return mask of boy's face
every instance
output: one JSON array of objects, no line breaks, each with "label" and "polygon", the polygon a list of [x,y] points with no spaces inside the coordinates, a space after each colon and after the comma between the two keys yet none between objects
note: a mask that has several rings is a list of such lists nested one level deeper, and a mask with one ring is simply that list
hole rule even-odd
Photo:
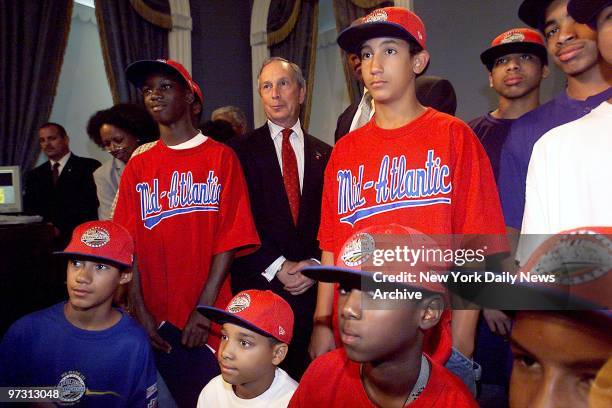
[{"label": "boy's face", "polygon": [[526,407],[570,407],[574,408],[587,407],[587,399],[590,388],[599,370],[612,355],[612,338],[606,335],[603,328],[598,330],[584,323],[563,315],[543,312],[519,312],[516,317],[511,336],[512,349],[514,360],[510,386],[510,404],[511,408]]},{"label": "boy's face", "polygon": [[405,97],[410,87],[414,90],[415,75],[421,73],[426,67],[429,57],[425,51],[412,56],[408,42],[401,39],[386,37],[380,37],[367,40],[361,48],[361,70],[364,83],[373,98],[377,103],[390,104],[402,99]]},{"label": "boy's face", "polygon": [[167,126],[177,122],[184,118],[191,123],[191,105],[194,101],[194,95],[188,90],[183,82],[173,76],[160,73],[153,73],[148,76],[144,82],[141,90],[143,94],[145,106],[156,122]]},{"label": "boy's face", "polygon": [[275,368],[284,358],[284,354],[279,358],[278,348],[287,346],[283,344],[272,345],[269,338],[246,328],[230,323],[224,323],[221,330],[221,341],[217,357],[223,379],[230,384],[253,388],[257,387],[256,383],[266,377],[265,373]]},{"label": "boy's face", "polygon": [[597,41],[599,50],[602,56],[607,63],[612,65],[612,5],[603,9],[599,14],[597,18],[597,33],[598,37]]},{"label": "boy's face", "polygon": [[546,41],[547,50],[556,65],[568,76],[578,76],[592,69],[597,69],[598,57],[598,51],[596,41],[596,33],[586,25],[576,23],[572,17],[567,13],[567,4],[570,0],[555,0],[548,7],[545,12],[545,17],[544,34]]},{"label": "boy's face", "polygon": [[382,362],[399,359],[408,353],[413,352],[414,347],[417,343],[422,327],[422,310],[418,303],[405,301],[398,301],[373,299],[371,292],[363,292],[357,289],[347,290],[339,287],[339,295],[338,308],[341,339],[349,358],[357,362]]},{"label": "boy's face", "polygon": [[111,302],[114,294],[118,286],[129,282],[132,276],[131,272],[121,272],[117,267],[97,261],[93,261],[74,259],[68,261],[67,272],[67,286],[70,302],[75,309],[83,311],[92,310],[100,306]]},{"label": "boy's face", "polygon": [[533,54],[527,53],[514,53],[502,56],[496,59],[489,75],[490,84],[498,94],[508,99],[516,99],[521,98],[539,88],[541,80],[548,75],[548,70],[546,66],[543,67],[539,58]]}]

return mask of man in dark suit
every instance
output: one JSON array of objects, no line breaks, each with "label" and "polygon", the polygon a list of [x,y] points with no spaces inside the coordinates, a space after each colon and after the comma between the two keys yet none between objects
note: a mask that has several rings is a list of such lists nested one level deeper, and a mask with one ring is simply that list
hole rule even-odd
[{"label": "man in dark suit", "polygon": [[247,289],[272,290],[289,302],[295,315],[294,336],[284,368],[294,379],[299,380],[309,362],[307,350],[312,329],[312,322],[316,298],[316,288],[313,281],[300,273],[302,267],[319,263],[320,253],[317,237],[319,223],[324,171],[331,152],[331,147],[303,131],[299,120],[300,106],[304,101],[306,86],[300,69],[297,65],[276,56],[265,61],[258,77],[259,94],[268,120],[265,125],[230,142],[242,164],[249,190],[252,210],[262,247],[254,254],[236,259],[232,267],[232,289],[234,293]]},{"label": "man in dark suit", "polygon": [[38,130],[40,147],[49,160],[27,173],[25,185],[24,208],[27,213],[41,215],[45,221],[53,224],[55,228],[54,248],[63,249],[69,241],[74,228],[85,221],[97,219],[97,213],[98,203],[93,173],[101,164],[97,161],[92,159],[79,157],[69,151],[69,138],[64,128],[56,123],[49,122],[42,125]]}]

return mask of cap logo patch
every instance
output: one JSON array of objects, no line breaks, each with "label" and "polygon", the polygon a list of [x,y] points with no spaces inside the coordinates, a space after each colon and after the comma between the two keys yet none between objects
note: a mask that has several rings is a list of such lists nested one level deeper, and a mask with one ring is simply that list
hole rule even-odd
[{"label": "cap logo patch", "polygon": [[286,333],[285,329],[281,326],[278,326],[278,331],[279,335],[284,336]]},{"label": "cap logo patch", "polygon": [[227,307],[227,311],[231,313],[239,313],[249,307],[251,300],[249,294],[244,293],[235,297]]},{"label": "cap logo patch", "polygon": [[94,248],[98,248],[104,246],[110,242],[110,235],[106,229],[99,227],[92,227],[84,232],[81,238],[81,242],[87,246]]},{"label": "cap logo patch", "polygon": [[355,267],[363,264],[368,260],[375,249],[375,243],[374,239],[370,234],[364,233],[358,233],[347,243],[345,244],[341,258],[345,265],[351,267]]},{"label": "cap logo patch", "polygon": [[500,43],[502,44],[518,42],[523,42],[525,38],[524,34],[520,32],[510,32],[502,39]]},{"label": "cap logo patch", "polygon": [[379,9],[374,11],[368,15],[364,18],[364,23],[372,23],[382,21],[387,21],[388,17],[386,11],[382,9]]},{"label": "cap logo patch", "polygon": [[[596,280],[609,273],[612,263],[612,242],[605,236],[589,230],[580,230],[562,238],[550,251],[548,251],[533,268],[534,274],[553,273],[558,277],[560,283],[564,285],[577,285]],[[580,237],[572,237],[572,235],[581,235],[585,235]]]}]

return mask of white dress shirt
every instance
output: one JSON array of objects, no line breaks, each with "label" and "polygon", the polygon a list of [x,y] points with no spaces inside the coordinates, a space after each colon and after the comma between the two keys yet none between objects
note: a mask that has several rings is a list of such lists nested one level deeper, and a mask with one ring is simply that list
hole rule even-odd
[{"label": "white dress shirt", "polygon": [[55,163],[59,163],[58,171],[58,175],[62,175],[61,174],[67,162],[71,156],[71,152],[68,152],[67,154],[63,156],[60,160],[56,161],[49,159],[51,167],[52,170],[53,168],[53,167]]},{"label": "white dress shirt", "polygon": [[369,94],[368,89],[364,87],[364,92],[352,121],[349,131],[353,131],[358,128],[358,122],[360,117],[363,110],[366,106],[369,100],[371,110],[368,119],[372,118],[375,112],[375,105],[374,101]]}]

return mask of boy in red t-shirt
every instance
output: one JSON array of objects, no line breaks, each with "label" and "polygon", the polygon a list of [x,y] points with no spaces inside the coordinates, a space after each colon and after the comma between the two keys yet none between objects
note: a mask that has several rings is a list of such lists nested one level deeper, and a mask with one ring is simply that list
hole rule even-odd
[{"label": "boy in red t-shirt", "polygon": [[[415,277],[421,273],[436,274],[437,270],[445,270],[426,260],[414,262],[387,258],[388,253],[399,253],[393,248],[404,248],[404,253],[425,248],[437,251],[431,238],[419,232],[396,225],[370,227],[352,235],[340,252],[336,266],[323,266],[304,268],[303,274],[320,282],[339,283],[338,319],[343,347],[320,356],[309,366],[291,400],[290,407],[348,407],[353,408],[402,407],[408,404],[412,407],[477,407],[476,403],[464,384],[432,357],[441,350],[427,350],[429,336],[436,336],[436,348],[450,349],[450,328],[440,320],[449,312],[445,307],[445,287],[438,281],[407,278],[408,273]],[[384,258],[379,257],[383,252],[387,254]],[[387,263],[379,263],[383,258]]]},{"label": "boy in red t-shirt", "polygon": [[[486,244],[487,255],[506,251],[505,228],[490,163],[483,148],[467,125],[456,118],[422,106],[417,99],[415,91],[415,78],[424,71],[429,62],[424,25],[418,16],[403,8],[390,7],[376,10],[342,32],[337,39],[344,51],[361,54],[363,79],[376,104],[376,113],[369,123],[344,137],[336,144],[326,169],[319,236],[323,264],[331,265],[341,245],[356,229],[393,222],[431,234],[489,234]],[[331,326],[334,291],[331,284],[319,283],[315,321],[310,350],[313,358],[336,347]],[[458,354],[472,355],[478,311],[458,311],[453,314],[453,340]],[[484,248],[482,240],[462,244],[471,248]]]}]

